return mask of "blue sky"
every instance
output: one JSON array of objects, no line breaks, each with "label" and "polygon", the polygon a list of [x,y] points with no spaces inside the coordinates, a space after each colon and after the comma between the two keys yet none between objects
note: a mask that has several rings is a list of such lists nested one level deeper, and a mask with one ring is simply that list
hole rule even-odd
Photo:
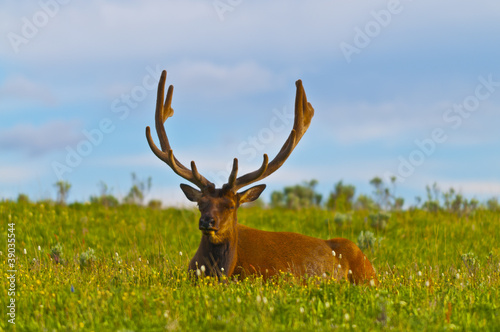
[{"label": "blue sky", "polygon": [[444,190],[452,187],[468,197],[483,200],[500,194],[500,3],[496,1],[457,2],[453,1],[297,1],[126,1],[94,0],[82,2],[64,0],[3,1],[0,20],[0,198],[16,198],[19,193],[27,193],[32,199],[55,198],[54,184],[60,177],[72,184],[69,199],[83,201],[98,193],[98,183],[103,180],[117,197],[124,197],[131,185],[131,172],[142,178],[153,177],[153,187],[147,199],[158,198],[171,205],[187,202],[178,187],[181,179],[151,153],[143,132],[147,125],[153,126],[157,83],[162,69],[168,70],[167,84],[175,85],[173,104],[175,115],[166,122],[167,133],[176,155],[185,165],[195,159],[200,172],[219,185],[224,184],[233,157],[240,158],[240,173],[260,167],[263,152],[274,157],[290,132],[296,80],[302,79],[308,98],[316,111],[311,126],[284,166],[262,182],[268,184],[264,199],[274,190],[315,178],[319,181],[319,190],[326,195],[338,180],[355,185],[358,193],[371,193],[370,178],[397,176],[397,194],[404,196],[408,204],[415,204],[415,196],[425,196],[425,186],[436,182]]}]

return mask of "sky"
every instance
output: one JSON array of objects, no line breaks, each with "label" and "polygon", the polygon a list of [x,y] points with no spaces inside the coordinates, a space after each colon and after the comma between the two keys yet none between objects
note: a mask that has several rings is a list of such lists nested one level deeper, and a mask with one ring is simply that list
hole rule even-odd
[{"label": "sky", "polygon": [[357,194],[372,194],[369,182],[376,175],[387,181],[396,175],[396,195],[404,197],[407,205],[415,204],[417,195],[425,199],[425,186],[435,183],[445,192],[451,187],[469,198],[486,199],[500,196],[500,1],[396,0],[384,1],[264,1],[256,0],[184,1],[50,0],[30,1],[4,0],[0,15],[0,199],[14,199],[22,192],[34,200],[56,198],[55,182],[62,180],[72,184],[68,201],[87,201],[91,195],[99,195],[99,183],[104,182],[116,197],[124,197],[132,184],[132,172],[140,179],[152,178],[152,187],[146,199],[161,199],[165,205],[188,204],[178,185],[185,182],[151,152],[145,137],[145,126],[154,126],[156,91],[162,69],[168,70],[167,83],[175,86],[172,105],[175,113],[166,123],[166,130],[176,157],[187,166],[194,159],[200,172],[219,187],[227,181],[233,157],[239,158],[240,175],[258,168],[265,152],[273,159],[291,131],[296,79],[301,79],[315,115],[308,130],[282,168],[261,182],[269,185],[262,197],[268,201],[272,191],[314,179],[319,181],[318,189],[326,197],[338,181],[355,185]]}]

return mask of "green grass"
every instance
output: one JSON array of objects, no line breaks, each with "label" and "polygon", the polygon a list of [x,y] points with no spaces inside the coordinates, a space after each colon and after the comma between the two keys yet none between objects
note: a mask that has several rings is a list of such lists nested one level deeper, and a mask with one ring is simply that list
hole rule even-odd
[{"label": "green grass", "polygon": [[[196,331],[226,330],[235,331],[275,331],[294,330],[329,331],[337,328],[341,330],[457,330],[500,331],[500,214],[487,211],[477,211],[470,217],[461,217],[447,213],[434,214],[418,210],[393,213],[385,230],[377,230],[370,227],[369,212],[354,212],[351,221],[340,227],[333,221],[335,213],[322,210],[287,211],[252,208],[239,210],[239,222],[264,230],[293,231],[322,238],[345,237],[356,242],[360,232],[369,230],[382,240],[372,249],[364,250],[378,271],[380,283],[377,287],[358,286],[317,278],[295,280],[285,276],[274,282],[267,283],[258,278],[237,282],[221,283],[209,278],[195,282],[186,271],[189,260],[196,250],[201,235],[197,228],[198,212],[193,210],[153,210],[131,206],[122,206],[115,209],[79,204],[70,207],[2,202],[0,206],[2,253],[0,260],[3,272],[8,270],[7,253],[8,223],[15,223],[17,268],[16,293],[16,325],[8,323],[8,316],[2,314],[0,330],[36,331],[40,330],[129,331],[161,331],[165,330]],[[3,314],[9,300],[7,275],[6,271],[0,289]],[[56,264],[54,253],[59,250],[62,263]],[[94,249],[93,260],[89,248]]]}]

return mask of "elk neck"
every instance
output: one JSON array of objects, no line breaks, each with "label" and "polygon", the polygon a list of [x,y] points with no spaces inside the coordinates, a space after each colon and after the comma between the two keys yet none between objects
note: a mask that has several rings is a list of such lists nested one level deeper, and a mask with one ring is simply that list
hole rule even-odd
[{"label": "elk neck", "polygon": [[[212,273],[218,275],[222,267],[224,270],[223,274],[230,276],[235,267],[237,259],[237,252],[238,234],[236,225],[236,221],[234,222],[235,227],[226,233],[223,238],[216,235],[203,234],[198,251],[202,257],[197,257],[202,261],[203,261],[213,270]],[[218,237],[216,241],[214,241],[214,237]]]}]

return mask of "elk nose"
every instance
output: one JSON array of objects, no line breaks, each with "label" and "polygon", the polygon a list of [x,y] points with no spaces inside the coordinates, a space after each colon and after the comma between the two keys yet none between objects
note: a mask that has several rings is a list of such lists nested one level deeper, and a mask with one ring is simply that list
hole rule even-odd
[{"label": "elk nose", "polygon": [[202,230],[210,230],[214,228],[215,220],[211,217],[201,217],[199,221],[199,229]]}]

